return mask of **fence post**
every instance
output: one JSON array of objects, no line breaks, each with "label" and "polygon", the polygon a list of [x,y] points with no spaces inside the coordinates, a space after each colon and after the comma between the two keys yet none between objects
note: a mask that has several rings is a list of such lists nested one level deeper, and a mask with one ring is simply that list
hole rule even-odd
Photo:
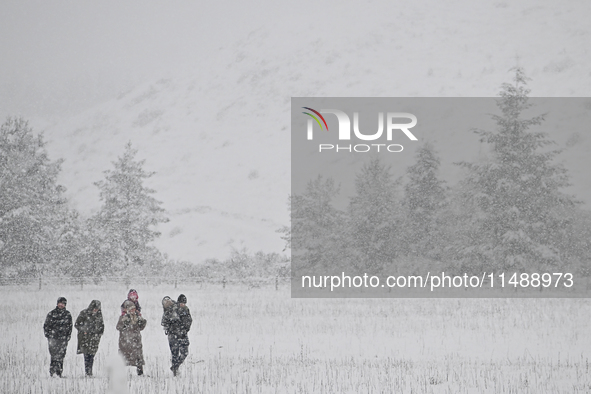
[{"label": "fence post", "polygon": [[278,274],[275,279],[275,285],[276,291],[278,291],[279,283]]},{"label": "fence post", "polygon": [[223,289],[227,288],[226,287],[226,281],[227,283],[226,278],[227,277],[223,276],[222,285],[223,283]]},{"label": "fence post", "polygon": [[80,277],[80,282],[81,290],[83,290],[84,280],[84,278],[82,277]]},{"label": "fence post", "polygon": [[39,290],[43,289],[42,288],[42,280],[40,276],[39,278]]}]

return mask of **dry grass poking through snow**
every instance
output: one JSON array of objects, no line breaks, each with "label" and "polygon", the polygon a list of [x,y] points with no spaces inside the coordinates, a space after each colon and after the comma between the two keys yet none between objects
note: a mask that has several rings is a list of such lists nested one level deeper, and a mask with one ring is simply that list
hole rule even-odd
[{"label": "dry grass poking through snow", "polygon": [[[130,366],[127,370],[129,393],[411,393],[496,393],[587,392],[591,390],[589,317],[590,309],[588,300],[543,299],[531,300],[431,300],[375,299],[317,300],[291,299],[289,290],[230,288],[223,290],[218,286],[179,288],[131,284],[139,291],[143,314],[149,322],[143,334],[146,377],[137,377]],[[115,327],[120,305],[127,293],[126,287],[112,285],[97,287],[44,288],[7,286],[1,288],[0,323],[0,393],[104,393],[108,387],[107,362],[117,353],[118,334]],[[76,336],[72,336],[65,362],[64,379],[48,378],[49,355],[42,329],[45,316],[60,295],[68,297],[68,308],[74,317],[94,299],[102,300],[106,330],[95,361],[95,378],[83,377],[83,357],[76,354]],[[160,326],[161,309],[160,300],[165,294],[176,298],[181,292],[187,295],[194,321],[190,336],[190,353],[177,378],[172,378],[167,341]]]}]

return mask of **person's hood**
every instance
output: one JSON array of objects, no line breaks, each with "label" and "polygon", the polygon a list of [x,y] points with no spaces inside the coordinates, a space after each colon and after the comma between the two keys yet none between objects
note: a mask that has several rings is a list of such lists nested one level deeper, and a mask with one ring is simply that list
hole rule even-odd
[{"label": "person's hood", "polygon": [[95,309],[99,309],[97,310],[101,311],[101,302],[98,300],[92,300],[87,309],[92,312]]}]

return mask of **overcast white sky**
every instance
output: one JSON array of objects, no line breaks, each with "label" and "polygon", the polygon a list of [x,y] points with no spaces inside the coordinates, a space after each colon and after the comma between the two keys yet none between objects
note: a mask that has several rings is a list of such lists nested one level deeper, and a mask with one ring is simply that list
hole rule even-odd
[{"label": "overcast white sky", "polygon": [[[563,88],[563,93],[575,90],[589,79],[586,59],[590,56],[582,42],[588,42],[588,16],[591,11],[591,2],[584,0],[557,1],[553,0],[488,1],[456,0],[449,2],[418,0],[403,5],[387,1],[323,1],[303,0],[296,3],[267,0],[202,2],[198,1],[122,1],[104,0],[93,2],[66,0],[3,0],[0,5],[0,117],[22,115],[28,118],[72,115],[103,100],[112,98],[143,81],[201,72],[198,65],[207,57],[216,56],[220,46],[233,46],[232,51],[238,52],[237,42],[263,26],[270,33],[264,53],[276,58],[280,52],[309,47],[316,38],[323,40],[324,50],[342,51],[372,42],[373,36],[377,37],[375,53],[399,50],[410,53],[411,59],[401,56],[394,66],[410,75],[415,68],[437,66],[481,73],[493,68],[498,75],[495,87],[507,78],[507,70],[516,64],[518,55],[537,84],[563,86],[566,72],[554,78],[548,70],[566,68],[583,78],[572,88]],[[396,38],[397,34],[404,34],[404,42],[386,45],[379,42],[383,37]],[[447,77],[436,83],[449,85],[452,81]],[[545,94],[566,94],[547,88]],[[425,90],[418,89],[417,94],[425,94]],[[320,62],[316,67],[327,67]]]},{"label": "overcast white sky", "polygon": [[171,73],[197,71],[200,58],[224,42],[234,42],[247,32],[268,21],[274,23],[277,15],[283,15],[269,2],[263,7],[255,7],[247,2],[180,2],[122,1],[103,0],[96,2],[2,0],[0,8],[0,116],[11,114],[32,116],[61,114],[65,111],[75,112],[101,99],[108,98],[142,80],[164,77]]}]

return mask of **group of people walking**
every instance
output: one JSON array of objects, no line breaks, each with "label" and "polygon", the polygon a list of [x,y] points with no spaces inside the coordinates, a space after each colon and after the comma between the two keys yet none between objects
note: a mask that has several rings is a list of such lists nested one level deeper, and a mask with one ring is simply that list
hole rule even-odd
[{"label": "group of people walking", "polygon": [[[141,315],[141,308],[137,291],[132,289],[128,292],[128,296],[121,306],[121,314],[115,327],[119,332],[119,351],[127,365],[136,367],[138,375],[143,375],[144,362],[141,332],[146,326],[147,322]],[[188,355],[189,342],[188,333],[191,327],[192,319],[187,303],[187,297],[181,293],[176,302],[167,296],[162,299],[163,313],[161,323],[167,336],[172,357],[171,370],[176,377],[179,368]],[[44,333],[48,343],[51,361],[49,371],[51,376],[55,375],[62,377],[63,363],[73,327],[71,313],[66,309],[67,301],[65,297],[58,297],[56,308],[50,311],[45,319]],[[81,311],[74,325],[78,333],[77,354],[84,354],[85,372],[86,376],[92,376],[93,363],[104,331],[104,323],[101,308],[101,301],[93,300],[87,308]]]}]

